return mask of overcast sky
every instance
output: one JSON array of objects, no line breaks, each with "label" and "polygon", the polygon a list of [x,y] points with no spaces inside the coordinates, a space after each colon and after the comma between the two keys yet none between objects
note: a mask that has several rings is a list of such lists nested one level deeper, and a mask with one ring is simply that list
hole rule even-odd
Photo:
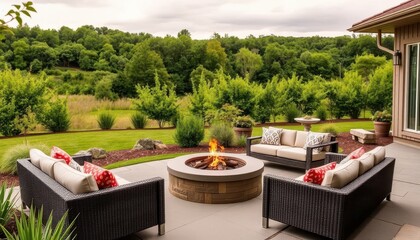
[{"label": "overcast sky", "polygon": [[[353,24],[373,15],[404,2],[404,0],[32,0],[37,11],[31,19],[25,18],[24,20],[30,26],[38,25],[43,29],[58,29],[62,26],[67,26],[74,29],[84,25],[92,25],[96,27],[105,26],[109,28],[136,33],[144,32],[159,36],[171,35],[175,36],[181,29],[188,29],[194,39],[208,39],[215,33],[243,38],[252,35],[313,36],[313,35],[328,36],[351,35],[347,30]],[[0,14],[4,15],[11,6],[27,0],[0,0]]]}]

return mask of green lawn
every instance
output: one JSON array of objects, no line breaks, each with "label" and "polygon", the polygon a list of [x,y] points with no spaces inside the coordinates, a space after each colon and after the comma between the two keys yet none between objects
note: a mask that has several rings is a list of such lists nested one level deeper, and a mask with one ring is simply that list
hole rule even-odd
[{"label": "green lawn", "polygon": [[[161,140],[166,144],[175,144],[173,137],[175,129],[144,129],[142,130],[121,130],[101,131],[87,132],[67,133],[51,134],[28,136],[27,139],[30,144],[44,144],[50,147],[54,145],[58,146],[71,154],[94,147],[98,147],[103,148],[108,151],[126,149],[131,149],[139,138],[149,138]],[[352,128],[373,129],[373,123],[370,121],[356,121],[354,122],[350,122],[332,123],[341,132],[347,132]],[[24,137],[16,137],[12,138],[0,138],[0,159],[6,150],[18,144],[22,144],[26,141]],[[253,133],[254,137],[262,134],[262,127],[255,127]],[[311,131],[320,131],[318,130],[327,124],[314,124]],[[284,126],[288,129],[303,130],[303,126],[298,125],[292,126]],[[206,130],[206,137],[203,142],[208,142],[209,138],[208,130]]]}]

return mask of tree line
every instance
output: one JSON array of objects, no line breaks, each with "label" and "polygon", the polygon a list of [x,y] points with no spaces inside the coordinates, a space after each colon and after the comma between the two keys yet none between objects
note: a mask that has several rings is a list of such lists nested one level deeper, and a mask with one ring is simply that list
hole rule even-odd
[{"label": "tree line", "polygon": [[[318,77],[328,80],[343,77],[345,71],[350,70],[357,57],[366,55],[383,56],[387,59],[391,57],[377,48],[375,38],[369,35],[330,37],[316,37],[251,36],[242,39],[229,35],[221,36],[216,33],[207,40],[194,40],[187,29],[182,30],[175,36],[157,37],[147,33],[129,33],[105,27],[82,26],[75,30],[64,26],[57,30],[50,29],[44,30],[38,27],[24,26],[10,29],[15,33],[7,35],[0,45],[0,64],[2,68],[20,69],[33,73],[44,71],[49,75],[60,75],[54,80],[64,82],[74,78],[77,85],[86,80],[81,76],[71,76],[54,72],[55,67],[70,67],[98,73],[94,80],[90,82],[91,90],[76,89],[74,93],[92,93],[100,80],[102,89],[109,89],[109,93],[101,93],[102,97],[133,97],[137,95],[135,86],[153,86],[156,72],[161,82],[173,87],[178,96],[193,92],[193,82],[198,82],[203,73],[209,80],[220,70],[232,78],[239,77],[246,78],[251,82],[266,84],[275,76],[281,79],[296,76],[306,83]],[[383,39],[383,45],[393,48],[393,37],[386,35]]]}]

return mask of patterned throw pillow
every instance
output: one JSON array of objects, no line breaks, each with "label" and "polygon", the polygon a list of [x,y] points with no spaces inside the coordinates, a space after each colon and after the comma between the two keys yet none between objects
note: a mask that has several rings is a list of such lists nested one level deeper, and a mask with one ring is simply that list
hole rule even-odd
[{"label": "patterned throw pillow", "polygon": [[359,158],[366,152],[364,147],[360,147],[349,154],[340,162],[340,164],[344,164],[351,159],[355,159]]},{"label": "patterned throw pillow", "polygon": [[[324,134],[319,134],[310,132],[306,140],[306,142],[303,148],[306,149],[307,149],[308,146],[312,146],[316,145],[321,144],[324,142]],[[313,151],[315,153],[319,153],[322,151],[323,147],[319,147],[321,148],[314,148]]]},{"label": "patterned throw pillow", "polygon": [[263,133],[262,138],[260,143],[262,144],[275,145],[280,145],[280,141],[281,131],[277,129],[275,129],[263,128]]},{"label": "patterned throw pillow", "polygon": [[335,169],[336,165],[336,162],[331,162],[331,163],[315,168],[309,169],[304,176],[303,180],[306,182],[308,182],[320,185],[322,182],[324,178],[326,171]]},{"label": "patterned throw pillow", "polygon": [[84,162],[84,166],[83,168],[85,173],[92,174],[95,179],[99,189],[101,189],[113,187],[118,186],[118,184],[114,175],[109,171],[93,164],[88,162]]},{"label": "patterned throw pillow", "polygon": [[81,168],[79,164],[75,161],[73,159],[68,153],[58,147],[54,146],[53,146],[51,150],[50,156],[57,159],[63,159],[67,165],[68,165],[76,170],[81,171]]}]

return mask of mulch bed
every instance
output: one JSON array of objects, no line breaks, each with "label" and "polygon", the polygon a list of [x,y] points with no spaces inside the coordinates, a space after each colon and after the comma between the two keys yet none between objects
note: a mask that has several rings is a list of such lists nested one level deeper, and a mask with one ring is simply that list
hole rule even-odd
[{"label": "mulch bed", "polygon": [[[208,152],[208,145],[201,145],[197,147],[191,148],[182,148],[177,145],[168,145],[168,149],[158,150],[122,150],[112,151],[107,153],[107,157],[103,159],[93,160],[93,163],[99,166],[105,166],[115,162],[137,158],[146,156],[150,156],[162,154],[167,154],[184,152],[187,153]],[[358,148],[363,146],[368,151],[378,146],[384,146],[389,144],[393,142],[393,137],[387,137],[377,138],[377,144],[362,144],[356,141],[352,140],[350,133],[342,133],[337,136],[337,141],[339,142],[339,146],[342,151],[342,153],[347,154]],[[0,182],[6,182],[9,187],[19,185],[19,181],[17,175],[4,174],[0,174]],[[225,148],[225,152],[234,153],[244,153],[246,150],[242,147],[233,147],[231,148]]]}]

